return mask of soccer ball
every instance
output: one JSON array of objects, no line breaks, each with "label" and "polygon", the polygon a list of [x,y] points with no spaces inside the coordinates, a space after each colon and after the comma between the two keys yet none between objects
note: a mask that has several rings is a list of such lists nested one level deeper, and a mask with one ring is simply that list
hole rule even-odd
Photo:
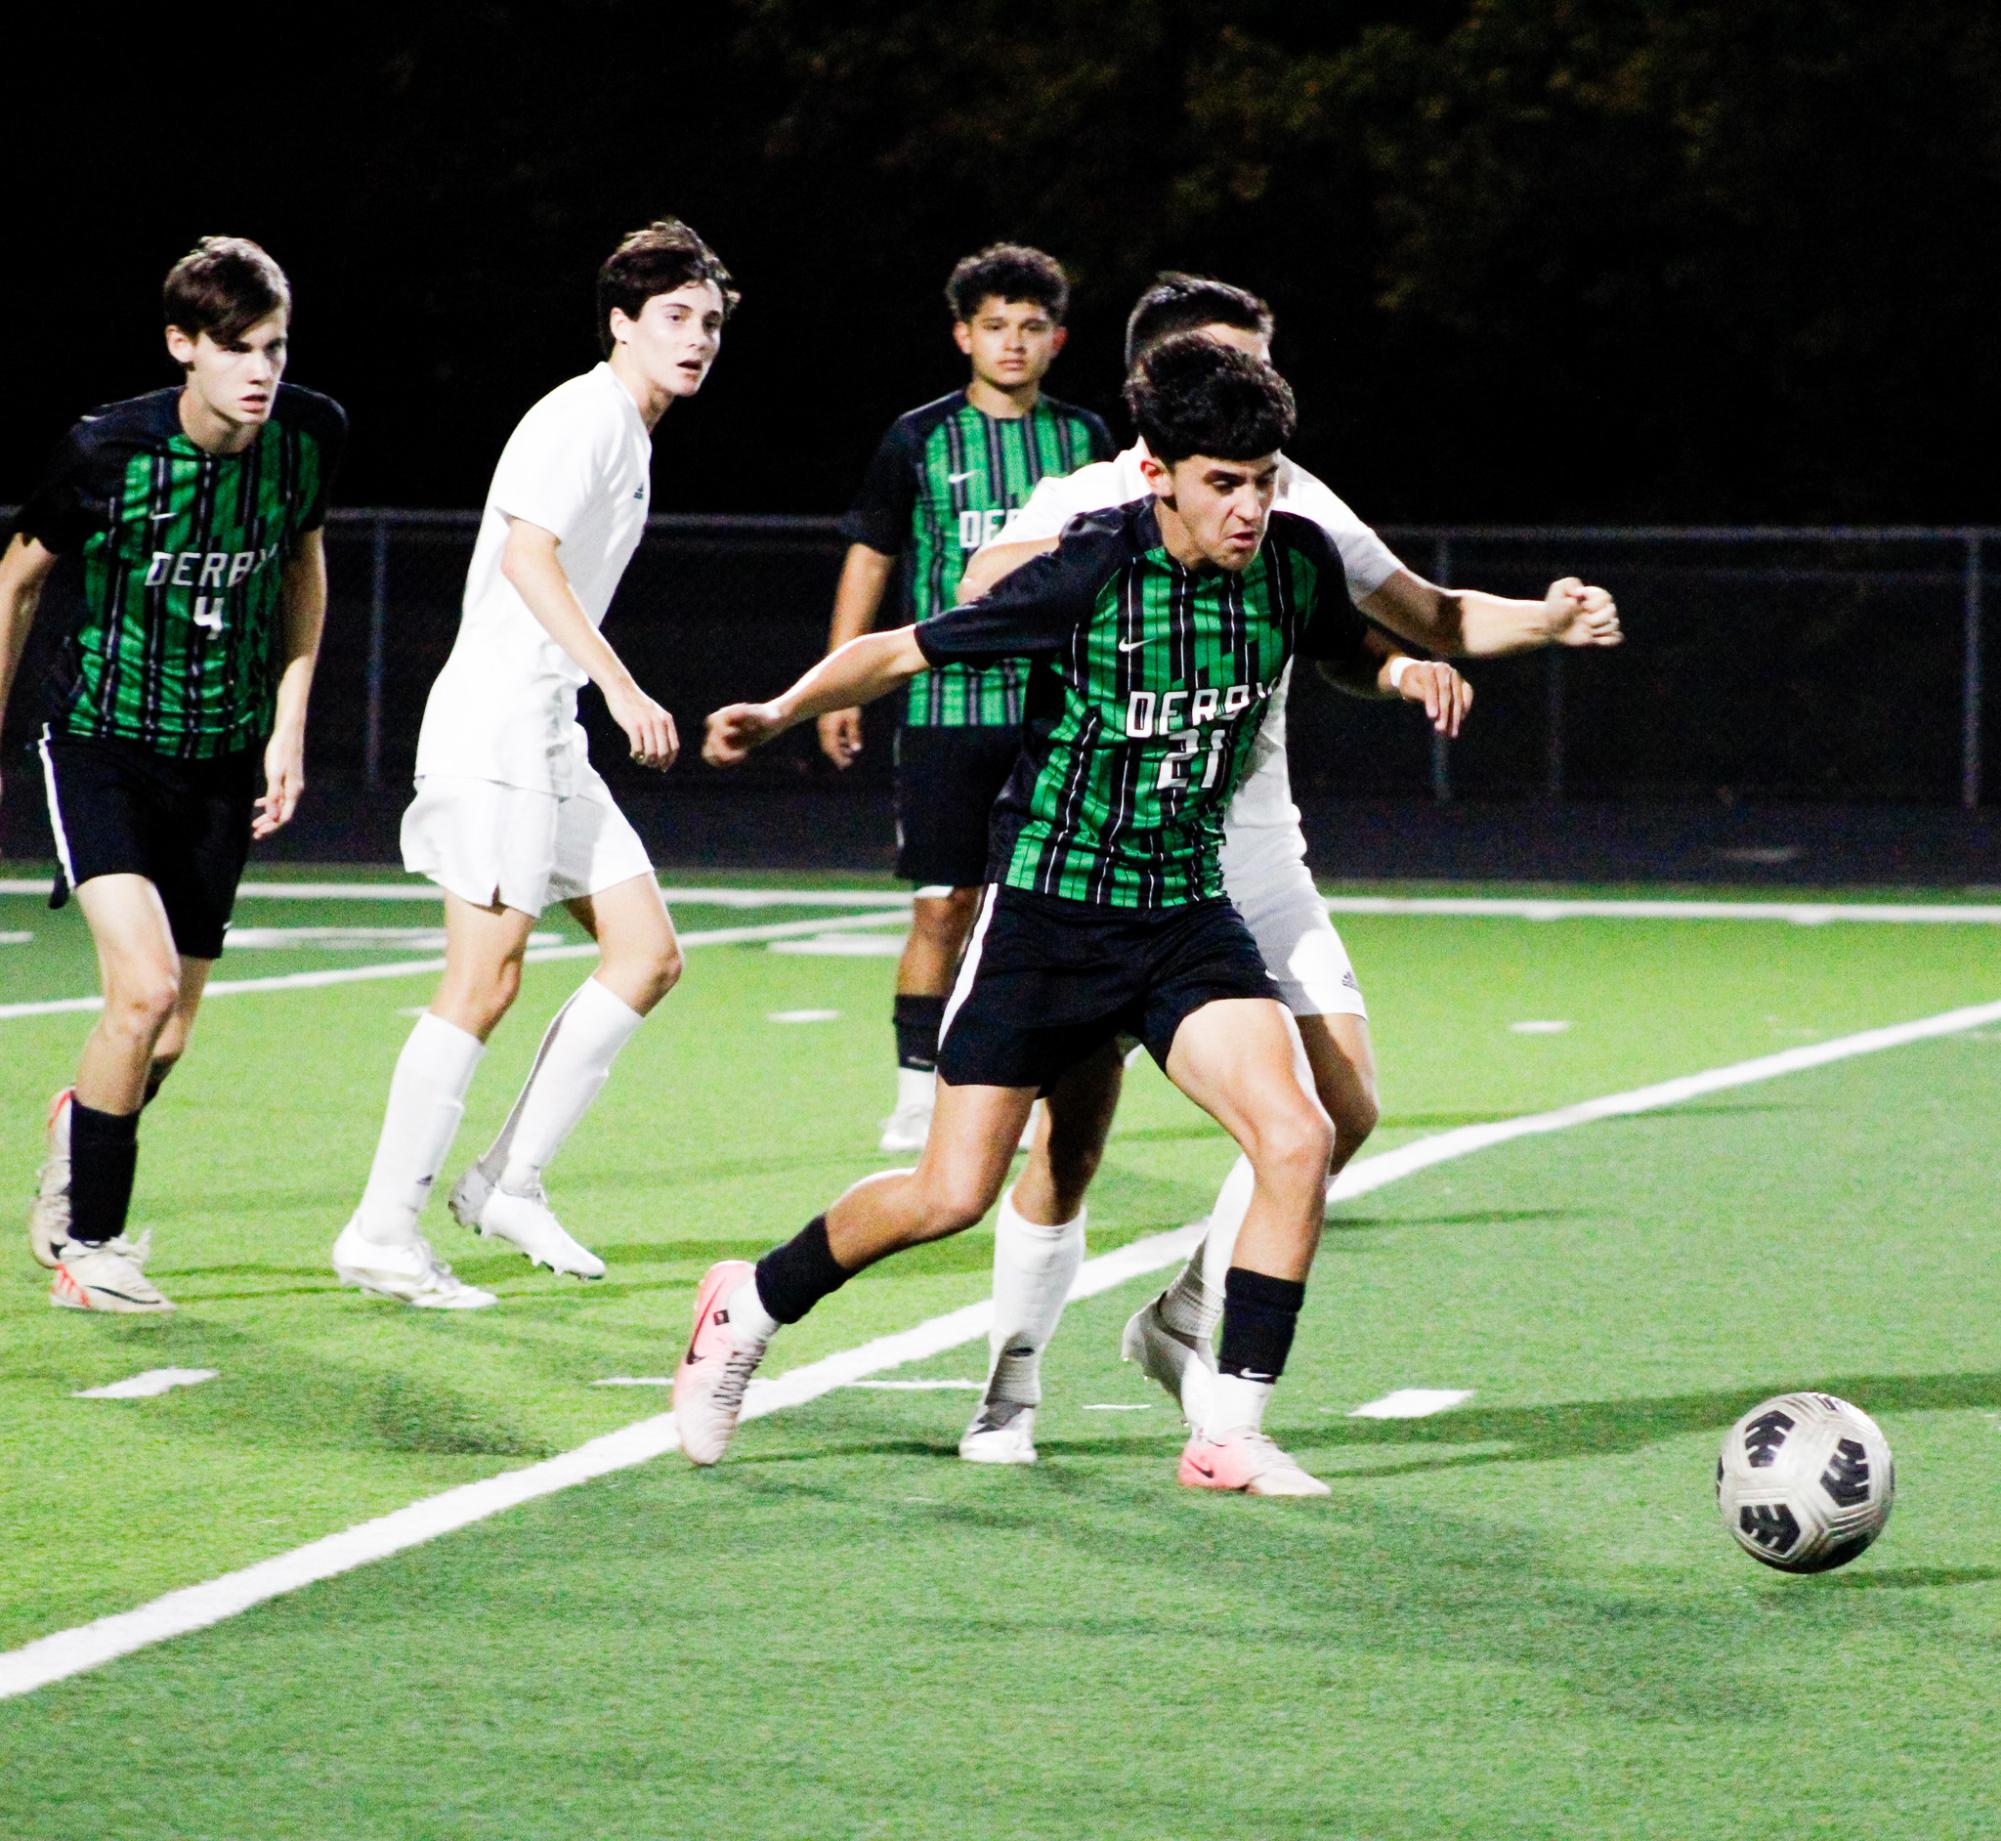
[{"label": "soccer ball", "polygon": [[1893,1461],[1887,1442],[1874,1420],[1854,1405],[1828,1394],[1802,1392],[1767,1399],[1738,1420],[1725,1437],[1717,1468],[1717,1501],[1725,1524],[1740,1546],[1755,1559],[1785,1572],[1808,1573],[1832,1570],[1855,1558],[1880,1535],[1890,1512],[1894,1491]]}]

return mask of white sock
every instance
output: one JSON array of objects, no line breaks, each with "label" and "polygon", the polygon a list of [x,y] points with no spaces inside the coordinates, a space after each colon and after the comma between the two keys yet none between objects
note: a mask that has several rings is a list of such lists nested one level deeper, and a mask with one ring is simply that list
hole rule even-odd
[{"label": "white sock", "polygon": [[935,1070],[910,1068],[898,1066],[895,1110],[918,1109],[931,1110],[935,1105],[936,1077]]},{"label": "white sock", "polygon": [[728,1294],[723,1306],[732,1338],[741,1346],[766,1345],[782,1326],[764,1307],[754,1274]]},{"label": "white sock", "polygon": [[385,1116],[358,1216],[361,1237],[383,1246],[407,1244],[416,1236],[419,1215],[441,1170],[464,1111],[465,1096],[485,1047],[477,1038],[427,1011],[417,1020],[400,1054],[392,1079]]},{"label": "white sock", "polygon": [[1161,1310],[1169,1329],[1206,1340],[1214,1338],[1223,1314],[1226,1280],[1240,1228],[1248,1211],[1256,1180],[1248,1157],[1240,1156],[1226,1177],[1211,1211],[1204,1242],[1164,1293]]},{"label": "white sock", "polygon": [[1039,1365],[1041,1353],[1052,1338],[1085,1252],[1085,1209],[1069,1222],[1049,1226],[1030,1222],[1014,1208],[1012,1188],[1003,1197],[996,1223],[993,1289],[995,1316],[990,1338],[990,1370],[986,1400],[1035,1407],[1040,1401]]},{"label": "white sock", "polygon": [[527,1079],[497,1137],[480,1162],[488,1169],[499,1169],[498,1185],[513,1194],[529,1194],[539,1189],[542,1171],[587,1111],[607,1079],[612,1062],[644,1018],[594,978],[589,978],[564,1002],[547,1029]]},{"label": "white sock", "polygon": [[1209,1403],[1202,1430],[1204,1436],[1213,1439],[1232,1431],[1245,1430],[1260,1432],[1266,1407],[1275,1389],[1275,1382],[1250,1379],[1240,1374],[1219,1374],[1212,1383]]}]

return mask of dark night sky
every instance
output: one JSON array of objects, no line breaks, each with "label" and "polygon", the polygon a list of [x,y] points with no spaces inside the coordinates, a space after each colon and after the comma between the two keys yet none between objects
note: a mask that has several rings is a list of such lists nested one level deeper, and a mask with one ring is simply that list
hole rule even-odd
[{"label": "dark night sky", "polygon": [[1673,9],[1499,0],[1397,7],[1161,4],[1073,8],[751,5],[680,7],[597,0],[560,9],[510,5],[330,16],[317,51],[275,63],[246,21],[186,18],[183,38],[121,74],[79,40],[25,109],[1,311],[17,377],[0,435],[0,502],[21,496],[50,441],[80,408],[167,382],[155,318],[159,275],[202,232],[254,234],[289,268],[298,300],[293,378],[341,397],[355,421],[346,503],[476,505],[501,440],[530,400],[592,360],[592,272],[618,233],[664,209],[688,217],[735,268],[747,300],[704,396],[672,415],[656,443],[660,509],[835,512],[889,417],[962,381],[938,290],[956,256],[1001,234],[1044,243],[1073,267],[1073,341],[1050,387],[1111,411],[1124,308],[1158,265],[1206,266],[1271,294],[1306,417],[1299,449],[1376,520],[1990,519],[1991,468],[1965,466],[2001,395],[1990,328],[2001,183],[2001,38],[1976,6],[1873,9],[1840,1]]}]

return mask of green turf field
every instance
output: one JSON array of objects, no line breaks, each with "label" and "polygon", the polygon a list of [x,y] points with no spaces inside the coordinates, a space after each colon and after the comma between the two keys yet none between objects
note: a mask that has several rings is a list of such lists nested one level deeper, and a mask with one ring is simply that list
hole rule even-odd
[{"label": "green turf field", "polygon": [[[698,1474],[673,1454],[539,1500],[0,1705],[0,1840],[273,1841],[282,1838],[1080,1838],[1970,1836],[2001,1833],[2001,1299],[1992,1193],[2001,1021],[1657,1110],[1514,1141],[1411,1175],[1334,1211],[1271,1429],[1337,1488],[1329,1502],[1259,1503],[1177,1490],[1178,1421],[1116,1357],[1119,1325],[1159,1281],[1137,1278],[1074,1304],[1049,1362],[1036,1470],[990,1472],[953,1457],[972,1393],[846,1386],[748,1425],[726,1465]],[[92,1319],[53,1310],[19,1239],[0,1280],[0,1651],[154,1599],[665,1411],[665,1391],[591,1384],[672,1372],[697,1277],[715,1257],[760,1252],[866,1170],[888,1093],[889,957],[833,946],[899,935],[888,885],[786,877],[786,904],[728,902],[677,902],[685,935],[786,927],[791,936],[695,945],[684,985],[638,1037],[550,1181],[558,1210],[612,1266],[601,1285],[550,1279],[434,1220],[446,1256],[503,1304],[473,1315],[415,1313],[337,1289],[325,1256],[363,1178],[391,1065],[430,973],[219,993],[143,1135],[138,1206],[173,1320]],[[1385,1115],[1365,1158],[1436,1135],[2001,998],[2001,928],[1444,915],[1337,915],[1370,997]],[[1839,1391],[1875,1412],[1898,1456],[1899,1503],[1884,1539],[1845,1572],[1792,1580],[1753,1565],[1723,1533],[1709,1487],[1721,1431],[1759,1397],[1803,1385]],[[26,1199],[45,1096],[66,1078],[87,1018],[19,1011],[94,988],[81,920],[0,895],[0,953],[0,1190]],[[1094,1254],[1198,1217],[1233,1155],[1216,1129],[1140,1067],[1091,1206]],[[990,1242],[977,1231],[861,1277],[773,1349],[775,1376],[981,1299]],[[435,945],[350,931],[433,925],[426,904],[325,897],[243,902],[241,926],[335,930],[231,951],[217,977],[233,982],[427,961]],[[549,1015],[588,962],[537,963],[480,1073],[452,1174],[500,1120]],[[1411,1387],[1469,1390],[1465,1403],[1421,1420],[1354,1419],[1354,1407]],[[151,1399],[79,1400],[75,1392],[167,1366],[219,1376]],[[966,1345],[875,1378],[973,1380],[985,1350]]]}]

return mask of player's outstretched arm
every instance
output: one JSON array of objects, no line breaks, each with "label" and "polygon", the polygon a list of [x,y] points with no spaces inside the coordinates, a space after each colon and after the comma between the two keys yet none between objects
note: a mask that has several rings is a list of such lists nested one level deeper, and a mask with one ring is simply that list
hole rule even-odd
[{"label": "player's outstretched arm", "polygon": [[1401,568],[1359,604],[1365,613],[1400,637],[1427,650],[1451,656],[1492,657],[1531,650],[1553,644],[1572,646],[1615,646],[1623,640],[1616,605],[1608,592],[1569,576],[1552,583],[1542,600],[1510,599],[1481,591],[1443,588]]},{"label": "player's outstretched arm", "polygon": [[44,585],[59,558],[34,539],[16,534],[0,557],[0,717],[2,719]]},{"label": "player's outstretched arm", "polygon": [[[898,559],[857,541],[847,551],[836,592],[827,648],[829,654],[873,628]],[[846,769],[862,750],[862,724],[858,707],[828,711],[818,718],[818,738],[823,751],[837,768]]]},{"label": "player's outstretched arm", "polygon": [[993,542],[981,548],[970,561],[961,577],[956,594],[957,601],[963,603],[982,598],[1009,575],[1029,561],[1056,548],[1058,539],[1053,537],[1015,542]]},{"label": "player's outstretched arm", "polygon": [[554,641],[603,693],[608,711],[627,736],[632,760],[662,772],[671,766],[679,750],[673,716],[640,688],[611,645],[590,623],[558,559],[559,538],[552,532],[519,518],[511,520],[500,571]]},{"label": "player's outstretched arm", "polygon": [[1444,662],[1419,660],[1397,650],[1379,635],[1371,632],[1352,659],[1320,661],[1318,668],[1327,681],[1349,694],[1364,697],[1402,700],[1421,705],[1435,730],[1448,738],[1457,737],[1473,701],[1473,688],[1454,667]]},{"label": "player's outstretched arm", "polygon": [[781,696],[767,703],[736,703],[709,714],[703,756],[711,765],[728,766],[741,762],[748,754],[799,722],[840,709],[855,708],[879,698],[930,667],[916,640],[916,627],[908,626],[853,638],[815,665]]},{"label": "player's outstretched arm", "polygon": [[325,620],[327,585],[323,532],[317,528],[302,535],[298,551],[283,568],[279,672],[273,728],[264,752],[265,790],[255,803],[252,838],[265,839],[291,820],[304,789],[304,755],[307,706]]}]

